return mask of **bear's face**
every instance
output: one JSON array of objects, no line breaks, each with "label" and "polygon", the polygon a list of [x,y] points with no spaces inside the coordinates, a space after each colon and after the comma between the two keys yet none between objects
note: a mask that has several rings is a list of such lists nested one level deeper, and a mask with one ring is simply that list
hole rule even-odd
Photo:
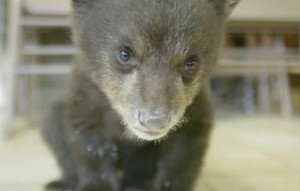
[{"label": "bear's face", "polygon": [[89,12],[85,12],[85,15],[79,14],[82,9],[75,10],[75,24],[80,25],[75,33],[75,39],[80,47],[85,61],[84,68],[90,78],[108,98],[113,108],[118,112],[127,128],[140,139],[147,140],[154,140],[162,138],[184,121],[184,112],[203,87],[208,76],[216,61],[218,49],[220,43],[222,26],[224,19],[212,3],[208,3],[204,0],[196,0],[182,1],[178,0],[161,2],[152,0],[134,0],[106,2],[89,0],[93,6],[89,5]]}]

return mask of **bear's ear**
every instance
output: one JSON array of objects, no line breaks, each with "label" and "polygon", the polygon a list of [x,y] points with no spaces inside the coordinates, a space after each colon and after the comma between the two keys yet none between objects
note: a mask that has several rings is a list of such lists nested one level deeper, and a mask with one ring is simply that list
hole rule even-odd
[{"label": "bear's ear", "polygon": [[223,15],[221,16],[226,16],[226,17],[231,13],[233,9],[241,0],[208,0],[209,2],[214,4],[214,6],[216,9],[218,14]]},{"label": "bear's ear", "polygon": [[233,9],[240,1],[241,0],[226,0],[226,4],[224,10],[224,12],[226,15],[227,16],[231,13]]},{"label": "bear's ear", "polygon": [[98,0],[72,0],[72,5],[73,9],[79,12],[84,13],[84,12],[89,10],[95,2],[100,1]]},{"label": "bear's ear", "polygon": [[72,3],[75,4],[77,3],[82,4],[89,4],[87,3],[98,1],[96,0],[72,0]]}]

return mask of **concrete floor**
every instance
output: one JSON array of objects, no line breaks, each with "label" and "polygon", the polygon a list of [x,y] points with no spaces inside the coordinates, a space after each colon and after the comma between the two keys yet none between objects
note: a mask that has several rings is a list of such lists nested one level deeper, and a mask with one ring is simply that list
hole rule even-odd
[{"label": "concrete floor", "polygon": [[[198,180],[195,187],[195,191],[300,191],[300,118],[287,119],[276,116],[268,117],[257,116],[255,117],[232,117],[224,119],[220,119],[216,121],[216,127],[212,135],[211,144],[206,160],[202,175]],[[51,155],[35,129],[24,130],[8,140],[0,142],[0,191],[41,191],[44,184],[50,180],[58,177],[58,170]]]}]

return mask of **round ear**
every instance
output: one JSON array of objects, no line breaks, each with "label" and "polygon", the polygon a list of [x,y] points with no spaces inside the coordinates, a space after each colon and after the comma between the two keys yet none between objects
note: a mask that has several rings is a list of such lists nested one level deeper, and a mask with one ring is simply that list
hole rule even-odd
[{"label": "round ear", "polygon": [[220,16],[226,16],[226,17],[230,14],[233,9],[240,1],[241,0],[206,0],[210,3],[213,3],[213,5],[215,8],[217,12]]},{"label": "round ear", "polygon": [[226,15],[227,16],[231,13],[233,9],[240,1],[241,0],[226,0],[226,4],[224,10],[224,12]]},{"label": "round ear", "polygon": [[74,10],[78,10],[79,12],[83,13],[88,10],[89,10],[89,9],[93,4],[94,3],[98,1],[99,0],[72,0],[72,6]]},{"label": "round ear", "polygon": [[95,1],[97,0],[72,0],[73,3],[82,3]]}]

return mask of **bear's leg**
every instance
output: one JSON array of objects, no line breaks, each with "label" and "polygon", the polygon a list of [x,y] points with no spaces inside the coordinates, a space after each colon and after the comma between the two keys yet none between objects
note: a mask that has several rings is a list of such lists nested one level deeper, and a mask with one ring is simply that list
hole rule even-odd
[{"label": "bear's leg", "polygon": [[62,104],[56,104],[52,109],[50,114],[42,131],[44,138],[50,147],[56,158],[56,160],[62,171],[62,176],[60,180],[55,181],[51,182],[46,186],[45,191],[65,191],[74,190],[78,181],[78,179],[75,165],[74,164],[72,154],[68,145],[63,127]]},{"label": "bear's leg", "polygon": [[153,143],[145,143],[145,145],[139,145],[135,143],[131,142],[126,142],[128,143],[123,144],[122,151],[122,167],[124,171],[124,175],[122,183],[122,187],[124,191],[139,190],[149,190],[152,184],[154,176],[157,170],[157,163],[159,156],[159,147]]},{"label": "bear's leg", "polygon": [[172,133],[161,145],[161,155],[159,159],[159,166],[152,186],[151,191],[191,191],[193,188],[195,180],[199,174],[208,143],[210,133],[212,124],[212,113],[210,103],[207,95],[205,91],[201,91],[195,99],[193,104],[186,109],[186,115],[189,120],[177,131]]},{"label": "bear's leg", "polygon": [[95,123],[97,124],[88,125],[81,129],[79,133],[77,131],[75,126],[70,126],[69,136],[75,136],[70,145],[71,150],[73,154],[75,163],[77,167],[78,179],[77,191],[115,191],[119,190],[119,182],[117,176],[118,145],[112,140],[104,136],[101,131],[95,131],[94,129],[101,127],[101,124]]}]

